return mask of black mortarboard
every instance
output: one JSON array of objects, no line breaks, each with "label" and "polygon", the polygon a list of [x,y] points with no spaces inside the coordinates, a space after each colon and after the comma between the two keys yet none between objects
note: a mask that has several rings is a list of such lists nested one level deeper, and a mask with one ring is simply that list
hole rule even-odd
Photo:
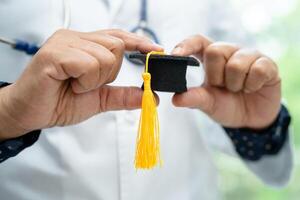
[{"label": "black mortarboard", "polygon": [[[187,91],[186,82],[186,76],[187,66],[199,66],[198,60],[192,57],[178,56],[168,55],[164,55],[152,54],[149,59],[149,68],[148,70],[151,75],[151,86],[152,90],[159,91],[170,92],[181,93]],[[129,58],[133,60],[138,61],[145,64],[146,58],[146,54],[137,53],[129,54]]]}]

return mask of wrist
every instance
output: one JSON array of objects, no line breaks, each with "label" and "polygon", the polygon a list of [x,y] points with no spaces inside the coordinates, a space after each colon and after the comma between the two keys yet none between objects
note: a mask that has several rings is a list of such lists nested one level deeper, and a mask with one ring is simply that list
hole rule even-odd
[{"label": "wrist", "polygon": [[18,120],[18,116],[14,116],[14,115],[19,112],[12,112],[14,108],[13,108],[11,103],[12,101],[9,97],[9,93],[12,86],[12,85],[0,88],[0,141],[18,137],[23,135],[30,131],[23,128]]},{"label": "wrist", "polygon": [[260,121],[255,120],[256,122],[246,126],[244,127],[246,128],[257,131],[258,132],[268,129],[271,126],[277,121],[281,111],[282,107],[280,100],[277,105],[272,109],[272,112],[269,112],[264,118],[264,120],[258,120]]},{"label": "wrist", "polygon": [[259,130],[259,131],[247,128],[231,128],[223,127],[228,135],[231,139],[234,145],[236,150],[243,159],[255,161],[258,160],[263,156],[266,155],[274,155],[278,153],[282,148],[286,141],[288,137],[288,131],[291,120],[291,117],[286,107],[282,105],[279,113],[276,119],[270,126],[263,130]]}]

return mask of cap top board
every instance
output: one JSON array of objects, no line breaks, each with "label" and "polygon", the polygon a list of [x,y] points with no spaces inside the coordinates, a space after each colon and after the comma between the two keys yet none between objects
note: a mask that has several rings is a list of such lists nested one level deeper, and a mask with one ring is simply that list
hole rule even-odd
[{"label": "cap top board", "polygon": [[[148,71],[151,75],[151,86],[152,90],[159,91],[170,92],[181,93],[187,91],[186,82],[186,72],[188,66],[198,66],[200,65],[197,59],[190,57],[183,56],[163,55],[154,54],[149,57],[149,62]],[[143,63],[145,63],[147,54],[135,53],[129,55],[129,58],[132,59],[138,60]]]}]

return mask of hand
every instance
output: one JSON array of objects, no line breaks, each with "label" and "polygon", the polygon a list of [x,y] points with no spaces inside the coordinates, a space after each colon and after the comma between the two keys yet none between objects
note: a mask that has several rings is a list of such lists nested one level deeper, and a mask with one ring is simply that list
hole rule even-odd
[{"label": "hand", "polygon": [[87,119],[96,114],[110,110],[131,109],[140,108],[141,102],[142,92],[140,88],[134,87],[114,87],[105,85],[114,81],[120,69],[123,57],[124,50],[131,51],[140,51],[144,52],[155,51],[162,51],[161,47],[154,44],[144,38],[131,33],[118,30],[107,30],[88,33],[84,33],[66,30],[59,30],[50,38],[36,54],[19,79],[13,84],[0,90],[0,128],[0,138],[10,138],[19,136],[27,132],[37,129],[75,124]]},{"label": "hand", "polygon": [[246,127],[254,129],[262,129],[268,127],[275,120],[280,108],[281,92],[281,80],[279,76],[277,66],[271,59],[256,51],[248,49],[242,49],[234,45],[223,43],[214,43],[202,36],[198,35],[189,38],[177,45],[172,54],[181,55],[195,55],[203,62],[206,76],[204,84],[200,87],[189,88],[186,93],[174,95],[173,102],[175,106],[198,108],[205,112],[213,119],[222,125],[228,127],[237,128]]}]

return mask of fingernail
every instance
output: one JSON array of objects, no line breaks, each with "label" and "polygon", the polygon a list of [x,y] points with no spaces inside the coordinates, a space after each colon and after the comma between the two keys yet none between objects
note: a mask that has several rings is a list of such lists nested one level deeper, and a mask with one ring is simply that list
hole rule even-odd
[{"label": "fingernail", "polygon": [[155,47],[155,48],[160,50],[164,50],[164,47],[159,44],[156,43],[152,41],[151,40],[149,44],[153,47]]},{"label": "fingernail", "polygon": [[181,47],[177,47],[174,49],[173,50],[171,53],[171,54],[176,55],[180,55],[182,53],[183,49]]},{"label": "fingernail", "polygon": [[164,50],[164,47],[156,43],[154,43],[155,45],[156,46],[161,49]]}]

